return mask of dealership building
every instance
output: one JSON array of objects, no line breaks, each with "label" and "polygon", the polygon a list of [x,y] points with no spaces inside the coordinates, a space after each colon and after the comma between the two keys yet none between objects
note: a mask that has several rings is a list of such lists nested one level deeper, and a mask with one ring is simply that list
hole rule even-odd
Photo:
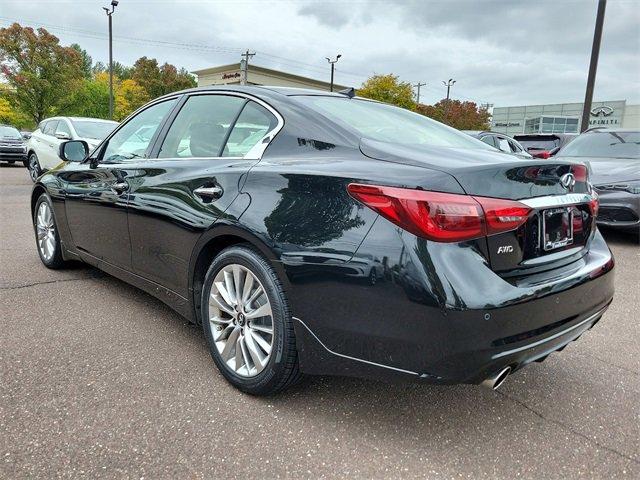
[{"label": "dealership building", "polygon": [[[258,66],[250,63],[247,72],[247,85],[262,85],[316,89],[330,91],[330,83],[281,71]],[[221,85],[240,85],[242,76],[241,65],[238,61],[238,63],[230,64],[198,70],[191,72],[197,76],[198,86]],[[334,83],[334,90],[337,91],[348,88],[348,87]],[[327,76],[329,76],[329,69],[327,69]]]},{"label": "dealership building", "polygon": [[[584,103],[565,103],[559,104],[501,107],[493,108],[491,131],[513,135],[525,133],[579,133],[583,107]],[[625,99],[615,101],[593,102],[591,110],[589,123],[590,127],[599,126],[617,128],[633,128],[640,129],[640,105],[628,105]]]}]

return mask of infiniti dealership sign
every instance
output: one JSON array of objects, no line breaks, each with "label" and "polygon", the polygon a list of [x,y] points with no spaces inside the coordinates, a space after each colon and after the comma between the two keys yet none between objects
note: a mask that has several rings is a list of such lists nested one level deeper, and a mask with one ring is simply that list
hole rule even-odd
[{"label": "infiniti dealership sign", "polygon": [[595,107],[590,110],[590,117],[589,126],[616,126],[620,124],[621,118],[621,114],[616,114],[616,110],[612,107],[607,105],[603,105],[601,106]]}]

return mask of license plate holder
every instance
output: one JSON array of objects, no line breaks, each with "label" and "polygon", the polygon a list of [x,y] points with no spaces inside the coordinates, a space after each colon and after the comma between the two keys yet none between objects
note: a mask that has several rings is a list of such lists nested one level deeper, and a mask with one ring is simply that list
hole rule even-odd
[{"label": "license plate holder", "polygon": [[549,251],[564,247],[573,244],[573,209],[570,207],[563,207],[544,210],[542,213],[542,243],[544,251]]}]

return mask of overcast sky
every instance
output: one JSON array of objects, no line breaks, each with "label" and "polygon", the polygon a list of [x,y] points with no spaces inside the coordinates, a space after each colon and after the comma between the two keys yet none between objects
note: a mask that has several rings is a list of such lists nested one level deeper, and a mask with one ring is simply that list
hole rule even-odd
[{"label": "overcast sky", "polygon": [[[583,101],[597,5],[597,0],[406,0],[307,1],[189,0],[121,0],[114,16],[114,59],[128,65],[143,55],[193,70],[239,61],[241,51],[249,47],[258,54],[251,60],[256,64],[328,81],[329,71],[325,57],[341,53],[342,57],[336,67],[336,83],[358,86],[370,75],[392,73],[411,83],[426,82],[421,92],[423,103],[433,103],[446,95],[442,81],[453,77],[456,81],[451,97],[491,103],[499,106]],[[604,31],[594,100],[625,100],[640,104],[640,0],[609,0],[605,18]],[[65,44],[80,43],[95,60],[107,61],[107,19],[101,8],[110,0],[1,0],[0,27],[18,20],[22,25],[45,26]]]}]

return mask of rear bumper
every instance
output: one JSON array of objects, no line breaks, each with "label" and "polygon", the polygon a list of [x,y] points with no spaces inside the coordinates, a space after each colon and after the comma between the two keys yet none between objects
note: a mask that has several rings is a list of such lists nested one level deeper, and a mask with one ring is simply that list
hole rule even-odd
[{"label": "rear bumper", "polygon": [[[591,240],[587,253],[570,264],[523,278],[504,279],[488,268],[486,261],[472,245],[437,244],[412,237],[403,232],[383,231],[385,222],[378,222],[361,246],[359,253],[377,256],[383,253],[383,281],[370,286],[339,277],[319,279],[311,299],[304,292],[310,288],[310,277],[299,287],[292,285],[293,311],[297,318],[296,331],[302,371],[313,374],[334,374],[391,379],[401,377],[433,383],[479,383],[507,365],[516,370],[557,350],[576,339],[598,322],[612,300],[614,292],[613,258],[600,233]],[[374,238],[394,239],[401,241],[391,249],[387,243],[382,251]]]}]

